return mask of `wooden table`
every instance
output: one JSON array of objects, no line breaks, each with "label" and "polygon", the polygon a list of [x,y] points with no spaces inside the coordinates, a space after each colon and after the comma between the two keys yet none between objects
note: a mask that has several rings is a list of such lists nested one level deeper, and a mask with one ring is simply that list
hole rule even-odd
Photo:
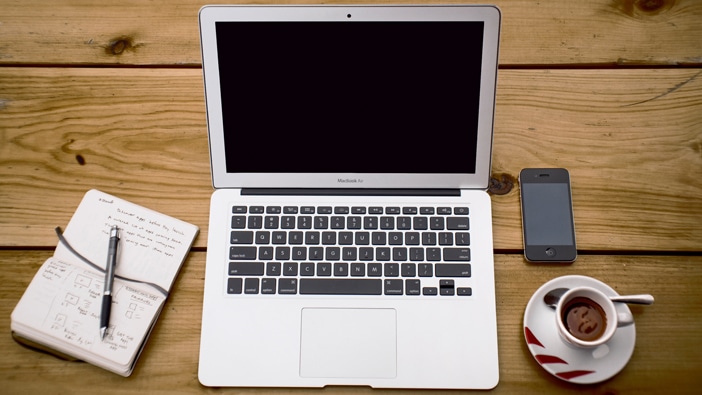
[{"label": "wooden table", "polygon": [[[492,195],[501,382],[494,393],[696,393],[702,385],[702,102],[702,2],[695,0],[596,0],[585,2],[554,0],[496,0],[503,12],[503,21],[494,144]],[[211,192],[197,16],[201,3],[189,0],[120,1],[0,0],[0,318],[0,393],[213,393],[301,393],[309,390],[231,389],[220,391],[204,388],[196,381],[209,199]],[[12,341],[9,328],[11,311],[41,263],[50,256],[57,242],[52,228],[66,225],[84,193],[93,187],[198,225],[202,230],[133,375],[126,379],[86,364],[66,362],[23,348]],[[532,293],[545,281],[566,274],[583,274],[603,280],[621,293],[651,293],[657,298],[654,306],[632,308],[636,318],[637,342],[633,356],[623,371],[606,382],[588,386],[570,385],[547,374],[532,358],[522,336],[522,315]],[[522,254],[517,175],[522,167],[540,167],[567,167],[571,172],[579,257],[573,265],[542,265],[525,263]],[[324,393],[371,393],[369,388],[327,388]]]}]

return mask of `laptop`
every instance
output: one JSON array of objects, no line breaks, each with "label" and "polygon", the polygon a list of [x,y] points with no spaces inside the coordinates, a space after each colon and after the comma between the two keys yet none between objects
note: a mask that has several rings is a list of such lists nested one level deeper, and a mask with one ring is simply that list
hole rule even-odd
[{"label": "laptop", "polygon": [[494,6],[205,6],[199,13],[212,178],[215,190],[211,198],[199,362],[199,382],[208,387],[292,387],[367,386],[375,388],[427,388],[490,389],[499,381],[491,206],[487,190],[490,173],[500,19],[500,11]]}]

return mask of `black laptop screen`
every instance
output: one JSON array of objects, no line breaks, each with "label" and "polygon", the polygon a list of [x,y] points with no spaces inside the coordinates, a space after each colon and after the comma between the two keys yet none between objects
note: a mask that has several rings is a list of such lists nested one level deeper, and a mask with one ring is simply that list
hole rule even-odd
[{"label": "black laptop screen", "polygon": [[227,170],[231,173],[305,173],[475,173],[476,147],[483,38],[483,22],[219,22],[216,26]]}]

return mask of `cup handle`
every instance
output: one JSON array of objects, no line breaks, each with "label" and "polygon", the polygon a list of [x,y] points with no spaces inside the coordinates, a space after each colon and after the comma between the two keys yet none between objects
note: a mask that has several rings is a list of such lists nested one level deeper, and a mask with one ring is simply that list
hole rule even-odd
[{"label": "cup handle", "polygon": [[634,323],[633,315],[630,313],[625,313],[627,312],[623,313],[618,313],[618,327],[626,326],[630,325]]}]

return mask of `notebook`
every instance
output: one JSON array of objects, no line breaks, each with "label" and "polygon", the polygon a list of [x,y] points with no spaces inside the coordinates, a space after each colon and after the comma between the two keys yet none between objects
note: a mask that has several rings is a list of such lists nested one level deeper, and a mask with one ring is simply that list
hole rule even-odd
[{"label": "notebook", "polygon": [[205,6],[199,13],[212,176],[215,190],[211,198],[198,378],[205,386],[280,387],[369,386],[375,388],[432,388],[489,389],[499,381],[491,210],[487,189],[490,173],[500,19],[500,11],[494,6]]},{"label": "notebook", "polygon": [[[196,226],[132,203],[97,190],[91,190],[86,193],[64,232],[57,228],[60,241],[52,257],[43,263],[12,313],[11,326],[13,337],[19,342],[69,360],[82,360],[123,376],[131,374],[162,309],[175,279],[199,230]],[[115,225],[121,228],[109,324],[104,340],[100,333],[100,317],[110,228]]]}]

